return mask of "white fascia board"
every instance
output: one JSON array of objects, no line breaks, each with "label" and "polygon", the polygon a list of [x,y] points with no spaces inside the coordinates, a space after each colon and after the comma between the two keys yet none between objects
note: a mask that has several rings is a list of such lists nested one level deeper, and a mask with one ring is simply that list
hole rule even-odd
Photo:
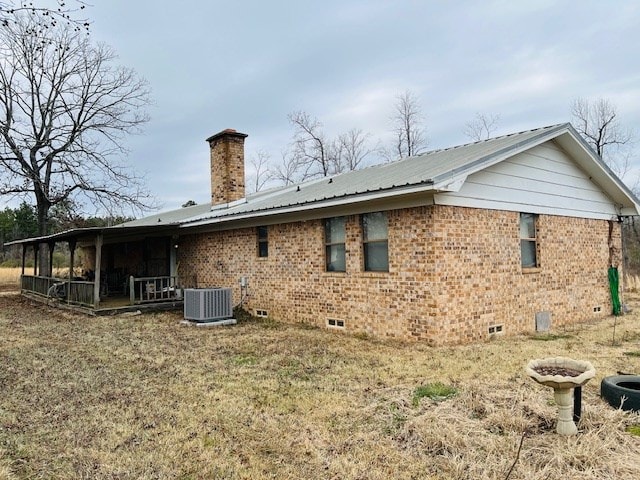
[{"label": "white fascia board", "polygon": [[[344,210],[344,214],[357,213],[356,210],[360,211],[365,204],[387,200],[394,200],[392,208],[402,208],[406,206],[417,206],[414,196],[421,193],[429,193],[433,191],[433,184],[423,185],[425,184],[401,189],[396,188],[381,192],[374,192],[358,195],[347,199],[343,198],[315,202],[303,205],[294,205],[290,206],[223,216],[205,219],[181,224],[179,229],[184,229],[209,225],[214,225],[258,218],[299,214],[300,217],[308,217],[307,213],[316,210],[323,210],[340,208]],[[430,204],[431,200],[425,198],[421,204]],[[407,200],[404,204],[402,201],[404,196]]]},{"label": "white fascia board", "polygon": [[434,186],[433,190],[437,192],[459,192],[463,185],[467,179],[468,175],[464,174],[465,175],[460,175],[449,180],[443,181],[438,184]]},{"label": "white fascia board", "polygon": [[560,136],[555,141],[573,157],[589,176],[591,180],[602,188],[618,206],[621,211],[623,216],[632,215],[640,215],[640,206],[637,199],[633,193],[597,155],[575,130],[569,128],[566,133],[573,141],[568,140],[568,137]]}]

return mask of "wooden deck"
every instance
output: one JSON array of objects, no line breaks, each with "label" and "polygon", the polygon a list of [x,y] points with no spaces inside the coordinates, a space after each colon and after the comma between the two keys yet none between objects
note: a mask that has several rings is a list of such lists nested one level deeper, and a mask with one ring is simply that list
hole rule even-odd
[{"label": "wooden deck", "polygon": [[[179,310],[183,310],[183,300],[177,300],[152,302],[141,304],[131,305],[129,302],[129,297],[122,296],[114,297],[109,297],[101,301],[97,309],[92,307],[71,304],[30,292],[22,291],[21,294],[26,297],[36,301],[60,308],[81,313],[92,316],[100,316],[115,315],[132,312],[147,312],[158,311]],[[21,293],[18,289],[15,293]]]},{"label": "wooden deck", "polygon": [[109,297],[102,300],[97,309],[92,309],[90,314],[95,316],[114,315],[125,313],[138,311],[142,312],[174,310],[183,310],[183,301],[175,299],[131,305],[129,297],[121,296],[116,297]]}]

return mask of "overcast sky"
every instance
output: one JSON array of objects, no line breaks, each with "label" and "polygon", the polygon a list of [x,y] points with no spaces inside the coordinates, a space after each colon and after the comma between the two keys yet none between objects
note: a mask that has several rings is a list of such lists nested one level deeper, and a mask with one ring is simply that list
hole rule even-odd
[{"label": "overcast sky", "polygon": [[573,98],[608,98],[618,107],[620,122],[640,131],[640,2],[636,1],[349,1],[183,1],[110,0],[96,2],[88,9],[93,39],[113,45],[122,65],[134,68],[152,86],[154,103],[150,110],[151,119],[142,135],[129,138],[130,162],[135,168],[146,173],[147,185],[165,209],[176,208],[189,199],[205,204],[210,199],[208,136],[230,127],[249,135],[245,144],[247,158],[264,149],[277,161],[293,135],[286,114],[299,109],[319,118],[330,136],[358,127],[383,142],[390,141],[390,118],[397,94],[410,89],[419,99],[425,118],[430,150],[468,142],[462,130],[477,112],[501,116],[497,135],[569,121],[569,104]]}]

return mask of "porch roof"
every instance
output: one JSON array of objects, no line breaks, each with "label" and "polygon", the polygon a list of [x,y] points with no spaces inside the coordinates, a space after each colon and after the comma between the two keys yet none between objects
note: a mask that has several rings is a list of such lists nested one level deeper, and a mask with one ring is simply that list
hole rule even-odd
[{"label": "porch roof", "polygon": [[18,245],[35,245],[43,243],[71,241],[92,241],[99,235],[103,235],[103,243],[111,243],[115,241],[123,241],[151,233],[155,236],[166,234],[168,235],[176,232],[178,224],[173,222],[173,224],[132,226],[127,226],[121,225],[109,227],[90,227],[73,229],[58,233],[44,236],[35,237],[7,242],[5,246]]}]

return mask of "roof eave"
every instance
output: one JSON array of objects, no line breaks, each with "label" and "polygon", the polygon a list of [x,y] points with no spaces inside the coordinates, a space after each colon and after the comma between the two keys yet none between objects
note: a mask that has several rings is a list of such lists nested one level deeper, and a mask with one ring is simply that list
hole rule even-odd
[{"label": "roof eave", "polygon": [[417,194],[433,192],[434,188],[433,182],[429,181],[416,186],[398,187],[381,191],[365,193],[343,197],[328,199],[301,204],[297,204],[247,212],[214,217],[186,222],[180,225],[180,229],[187,229],[191,228],[237,221],[270,216],[288,214],[298,212],[307,212],[315,210],[323,210],[335,207],[339,207],[355,205],[363,205],[386,199],[390,199]]}]

